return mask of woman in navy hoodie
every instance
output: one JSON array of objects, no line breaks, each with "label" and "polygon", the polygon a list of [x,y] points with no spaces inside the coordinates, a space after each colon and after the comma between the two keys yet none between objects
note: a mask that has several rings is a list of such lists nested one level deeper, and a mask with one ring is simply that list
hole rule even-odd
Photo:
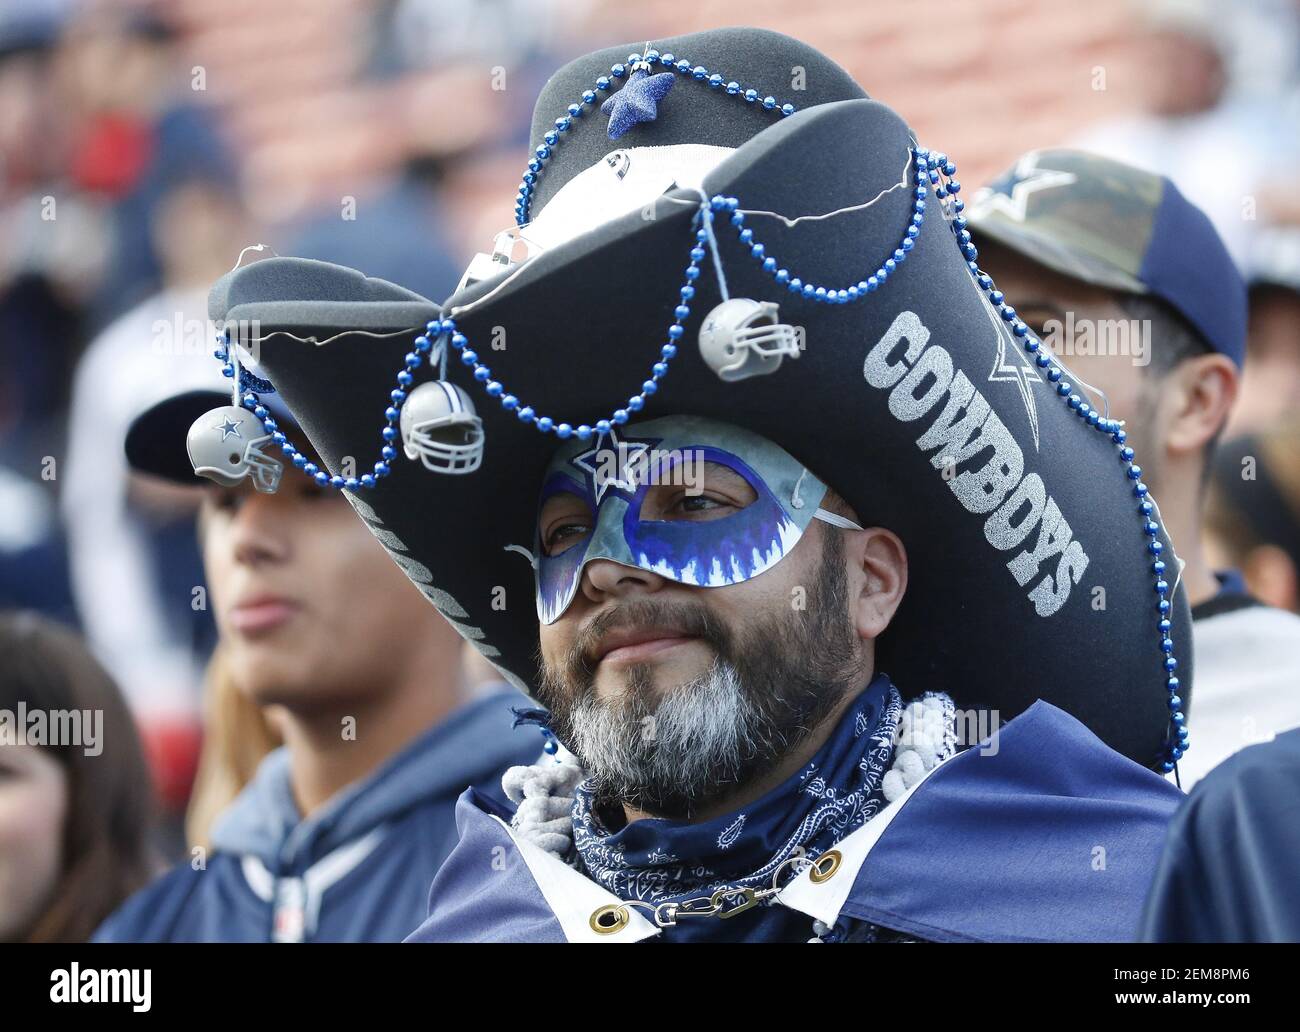
[{"label": "woman in navy hoodie", "polygon": [[[425,919],[430,881],[455,840],[454,801],[469,784],[497,785],[505,768],[536,759],[541,743],[535,732],[512,732],[512,709],[523,697],[509,689],[469,702],[460,658],[461,638],[407,580],[338,493],[317,488],[306,476],[284,476],[273,493],[254,489],[251,476],[233,487],[208,486],[198,521],[208,587],[226,662],[235,681],[263,709],[286,743],[266,757],[253,780],[212,826],[211,851],[195,847],[190,858],[133,897],[97,931],[99,941],[399,941]],[[180,482],[197,483],[185,451],[185,429],[224,398],[214,392],[192,392],[165,400],[136,419],[126,441],[132,468]]]}]

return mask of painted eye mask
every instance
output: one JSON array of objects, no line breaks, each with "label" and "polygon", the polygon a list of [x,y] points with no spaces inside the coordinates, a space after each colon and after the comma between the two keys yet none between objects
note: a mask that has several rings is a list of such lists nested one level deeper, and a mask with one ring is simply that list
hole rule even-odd
[{"label": "painted eye mask", "polygon": [[775,444],[742,428],[697,417],[660,418],[596,440],[563,446],[548,468],[539,501],[535,541],[537,610],[540,622],[551,624],[565,612],[576,594],[585,564],[595,559],[607,559],[685,584],[712,587],[740,583],[766,571],[791,552],[813,518],[857,530],[856,524],[819,508],[827,487]]}]

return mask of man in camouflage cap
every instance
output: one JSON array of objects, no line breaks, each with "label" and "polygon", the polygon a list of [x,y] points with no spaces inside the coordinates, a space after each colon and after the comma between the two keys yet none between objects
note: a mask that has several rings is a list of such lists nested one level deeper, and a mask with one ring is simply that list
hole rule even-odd
[{"label": "man in camouflage cap", "polygon": [[[1167,178],[1079,150],[1031,151],[974,197],[968,212],[984,268],[1016,303],[1020,315],[1112,416],[1125,420],[1130,443],[1145,459],[1143,476],[1157,499],[1184,564],[1180,577],[1193,607],[1197,697],[1189,722],[1197,738],[1197,753],[1179,766],[1185,787],[1224,758],[1253,741],[1300,722],[1300,697],[1293,692],[1300,666],[1293,644],[1300,636],[1300,619],[1250,598],[1237,571],[1215,572],[1206,560],[1201,542],[1206,471],[1212,450],[1232,410],[1245,357],[1246,290],[1232,259],[1205,214],[1185,199]],[[1281,715],[1277,703],[1283,695],[1297,700]]]}]

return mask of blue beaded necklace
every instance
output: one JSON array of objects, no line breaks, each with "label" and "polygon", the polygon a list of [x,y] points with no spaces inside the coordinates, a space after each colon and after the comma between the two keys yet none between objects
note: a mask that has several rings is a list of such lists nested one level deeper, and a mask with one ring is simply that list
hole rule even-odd
[{"label": "blue beaded necklace", "polygon": [[[275,388],[233,361],[228,334],[220,337],[216,357],[223,362],[223,375],[237,379],[243,402],[262,422],[289,460],[322,487],[353,491],[372,488],[392,471],[401,405],[426,359],[440,362],[443,379],[449,348],[454,349],[485,392],[524,423],[562,439],[608,435],[614,426],[622,425],[657,392],[684,335],[702,262],[711,248],[725,301],[726,290],[714,230],[715,217],[728,216],[741,244],[778,285],[805,299],[824,304],[849,304],[881,289],[914,248],[924,220],[929,189],[942,205],[971,275],[1065,404],[1088,426],[1111,437],[1132,489],[1151,561],[1158,622],[1160,660],[1166,679],[1170,723],[1161,770],[1169,774],[1190,745],[1172,640],[1170,585],[1159,539],[1162,524],[1120,420],[1111,419],[1088,404],[1065,377],[1066,372],[981,269],[964,214],[955,164],[946,154],[915,146],[911,151],[914,180],[911,218],[897,246],[870,275],[846,287],[828,287],[803,280],[777,261],[746,225],[738,198],[716,195],[702,200],[692,224],[694,237],[676,308],[658,359],[638,391],[603,419],[577,426],[540,414],[496,380],[452,319],[434,319],[415,339],[388,397],[379,458],[370,473],[347,478],[318,469],[285,435],[257,396]],[[527,224],[533,191],[547,161],[578,119],[612,89],[614,80],[646,74],[655,66],[788,117],[796,109],[688,61],[649,48],[614,66],[580,97],[544,136],[521,180],[514,210],[519,227]]]}]

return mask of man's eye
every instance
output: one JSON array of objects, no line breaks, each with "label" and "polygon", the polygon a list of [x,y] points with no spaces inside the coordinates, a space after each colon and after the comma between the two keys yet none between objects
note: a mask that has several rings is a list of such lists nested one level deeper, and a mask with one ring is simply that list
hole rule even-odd
[{"label": "man's eye", "polygon": [[548,556],[557,554],[563,551],[577,540],[590,533],[590,527],[587,523],[572,522],[557,525],[549,531],[544,541],[545,551]]},{"label": "man's eye", "polygon": [[729,503],[703,495],[685,495],[677,501],[673,507],[673,511],[678,511],[687,513],[696,512],[703,512],[722,507],[731,507]]},{"label": "man's eye", "polygon": [[650,518],[660,520],[676,520],[711,519],[722,518],[740,508],[728,499],[704,494],[678,492],[656,500],[656,504]]}]

